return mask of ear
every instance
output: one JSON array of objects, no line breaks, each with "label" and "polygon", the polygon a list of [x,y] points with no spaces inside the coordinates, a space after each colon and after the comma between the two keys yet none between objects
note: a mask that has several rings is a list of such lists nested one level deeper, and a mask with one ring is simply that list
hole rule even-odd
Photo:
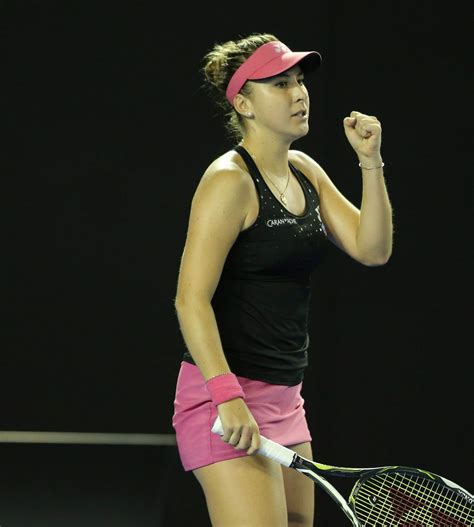
[{"label": "ear", "polygon": [[237,112],[244,117],[251,118],[254,116],[252,109],[250,100],[241,94],[239,92],[234,99],[234,107]]}]

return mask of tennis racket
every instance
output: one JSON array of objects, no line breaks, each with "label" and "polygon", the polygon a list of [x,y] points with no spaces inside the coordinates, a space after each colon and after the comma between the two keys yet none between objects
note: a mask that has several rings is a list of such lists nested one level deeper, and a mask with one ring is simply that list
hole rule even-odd
[{"label": "tennis racket", "polygon": [[[357,527],[369,526],[382,527],[474,527],[474,496],[454,482],[422,469],[400,466],[386,466],[367,468],[354,468],[333,466],[315,462],[298,455],[290,449],[260,435],[261,445],[257,453],[273,460],[284,466],[295,469],[311,479],[329,494],[334,501],[340,506],[353,525]],[[347,501],[337,489],[321,475],[358,478]],[[223,428],[218,416],[211,431],[222,436]]]}]

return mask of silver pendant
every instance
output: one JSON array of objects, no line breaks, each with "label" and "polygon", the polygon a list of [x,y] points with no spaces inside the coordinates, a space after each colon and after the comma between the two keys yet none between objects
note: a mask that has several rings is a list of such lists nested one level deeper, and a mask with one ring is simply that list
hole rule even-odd
[{"label": "silver pendant", "polygon": [[284,194],[281,194],[280,197],[281,202],[286,206],[287,204],[287,200]]}]

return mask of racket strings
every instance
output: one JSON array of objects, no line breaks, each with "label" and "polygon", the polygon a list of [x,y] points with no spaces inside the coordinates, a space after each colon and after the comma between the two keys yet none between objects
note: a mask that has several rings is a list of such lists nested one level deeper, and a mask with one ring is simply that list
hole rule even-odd
[{"label": "racket strings", "polygon": [[[406,479],[403,483],[399,479],[394,487],[393,476],[385,479],[384,485],[378,487],[372,483],[366,487],[370,492],[371,505],[377,503],[377,507],[371,507],[371,516],[375,521],[375,525],[387,525],[386,520],[390,520],[389,525],[440,525],[458,527],[466,525],[462,520],[469,518],[468,508],[462,499],[452,500],[453,491],[446,492],[444,486],[439,487],[445,490],[440,494],[436,494],[436,489],[423,489],[423,486],[415,485],[413,481],[408,485]],[[421,482],[428,483],[422,478],[418,478],[416,484]]]},{"label": "racket strings", "polygon": [[360,520],[365,521],[364,525],[371,526],[388,526],[411,527],[425,526],[434,527],[472,527],[474,520],[473,504],[460,494],[448,487],[437,482],[418,475],[404,474],[390,472],[370,477],[360,483],[353,501],[355,502],[355,511]]}]

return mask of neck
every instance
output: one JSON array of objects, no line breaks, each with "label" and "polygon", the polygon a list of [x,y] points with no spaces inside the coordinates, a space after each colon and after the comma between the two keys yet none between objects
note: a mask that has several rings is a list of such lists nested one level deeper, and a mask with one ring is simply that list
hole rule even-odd
[{"label": "neck", "polygon": [[260,171],[273,179],[277,184],[280,183],[283,187],[286,182],[288,177],[288,156],[289,144],[280,144],[276,142],[267,142],[260,140],[245,138],[240,143],[251,155],[256,163]]}]

